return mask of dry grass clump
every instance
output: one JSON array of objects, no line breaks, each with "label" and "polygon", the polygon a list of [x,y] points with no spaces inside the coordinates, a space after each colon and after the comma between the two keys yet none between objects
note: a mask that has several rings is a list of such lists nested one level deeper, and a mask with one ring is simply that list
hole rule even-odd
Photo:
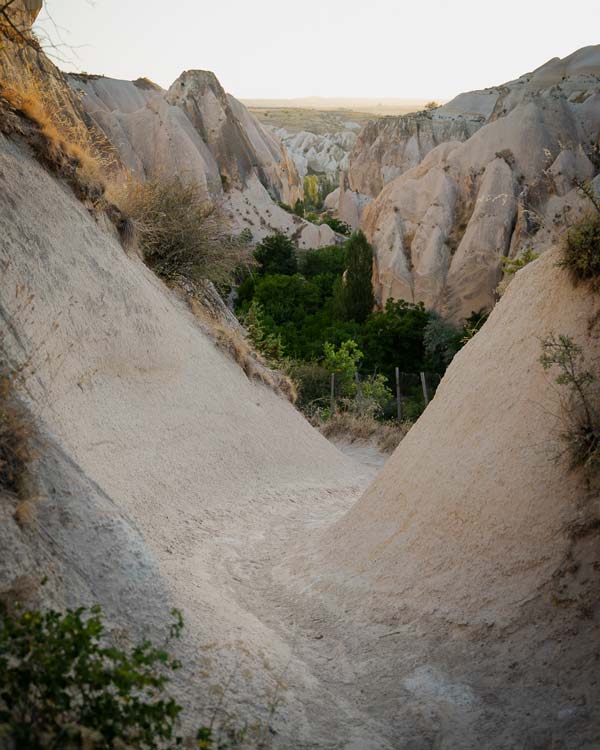
[{"label": "dry grass clump", "polygon": [[163,279],[171,280],[177,277],[183,277],[192,281],[207,279],[217,283],[230,281],[234,270],[248,257],[248,246],[227,234],[227,223],[219,207],[209,201],[199,185],[193,182],[187,183],[177,177],[153,179],[143,183],[130,179],[120,186],[113,187],[110,196],[121,210],[133,221],[140,248],[148,265]]},{"label": "dry grass clump", "polygon": [[42,161],[53,166],[71,166],[79,188],[90,198],[100,199],[104,194],[106,186],[106,174],[112,167],[111,157],[102,155],[98,137],[81,122],[70,121],[61,111],[59,107],[44,91],[43,85],[30,76],[27,82],[19,84],[7,84],[0,82],[0,96],[17,112],[36,125],[42,138],[41,142],[32,143]]},{"label": "dry grass clump", "polygon": [[25,407],[19,402],[15,392],[15,375],[8,366],[2,365],[0,369],[0,492],[11,495],[20,501],[16,509],[17,520],[23,524],[30,519],[31,508],[28,493],[29,468],[36,455],[32,445],[35,432],[33,422]]},{"label": "dry grass clump", "polygon": [[316,425],[325,437],[346,440],[351,442],[360,441],[365,442],[374,441],[381,452],[392,453],[408,432],[413,423],[405,422],[401,424],[389,422],[381,422],[369,415],[358,415],[344,410],[336,413],[327,420]]},{"label": "dry grass clump", "polygon": [[217,346],[239,365],[249,379],[262,383],[293,403],[297,400],[297,392],[294,382],[286,375],[280,371],[269,368],[259,353],[254,350],[241,329],[235,329],[223,323],[199,301],[188,294],[188,299],[192,312],[204,325],[204,330]]}]

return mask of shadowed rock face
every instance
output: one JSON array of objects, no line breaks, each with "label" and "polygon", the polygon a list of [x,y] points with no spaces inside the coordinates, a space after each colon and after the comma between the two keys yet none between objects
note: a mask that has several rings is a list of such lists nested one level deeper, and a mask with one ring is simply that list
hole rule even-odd
[{"label": "shadowed rock face", "polygon": [[[367,170],[353,172],[374,190],[395,153],[405,159],[405,166],[413,158],[417,164],[387,184],[364,213],[361,224],[376,250],[376,294],[383,304],[389,297],[420,301],[455,320],[495,304],[495,290],[501,278],[501,258],[518,256],[527,246],[539,253],[555,243],[567,224],[584,203],[573,184],[573,179],[592,180],[600,171],[600,46],[585,48],[562,60],[553,60],[532,73],[496,89],[463,94],[434,113],[425,130],[427,138],[416,138],[415,128],[425,120],[400,118],[387,126],[393,135],[406,133],[391,150],[383,151],[381,159]],[[419,159],[417,145],[430,144],[444,133],[448,138]],[[469,133],[476,118],[476,132]]]},{"label": "shadowed rock face", "polygon": [[388,117],[371,121],[362,131],[350,156],[348,177],[352,190],[375,198],[386,184],[409,169],[419,164],[430,151],[442,142],[467,140],[482,124],[482,117],[469,117],[462,115],[448,119],[436,118],[429,113],[420,113],[401,117]]},{"label": "shadowed rock face", "polygon": [[28,30],[34,22],[39,14],[43,6],[43,0],[16,0],[7,9],[12,21],[20,31]]},{"label": "shadowed rock face", "polygon": [[301,195],[300,180],[290,159],[280,143],[263,129],[242,104],[226,94],[213,72],[196,70],[184,72],[171,86],[166,96],[167,102],[183,110],[208,147],[218,165],[226,186],[242,188],[247,184],[250,175],[254,173],[276,200],[293,203]]}]

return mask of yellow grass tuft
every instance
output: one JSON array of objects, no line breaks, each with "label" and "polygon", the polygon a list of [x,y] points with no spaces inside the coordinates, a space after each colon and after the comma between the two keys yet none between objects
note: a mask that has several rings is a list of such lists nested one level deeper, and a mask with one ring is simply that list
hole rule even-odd
[{"label": "yellow grass tuft", "polygon": [[339,411],[325,421],[319,421],[315,424],[325,437],[350,441],[369,442],[373,441],[382,452],[392,453],[406,435],[413,423],[404,422],[400,425],[396,422],[381,422],[369,415],[360,415],[345,411]]}]

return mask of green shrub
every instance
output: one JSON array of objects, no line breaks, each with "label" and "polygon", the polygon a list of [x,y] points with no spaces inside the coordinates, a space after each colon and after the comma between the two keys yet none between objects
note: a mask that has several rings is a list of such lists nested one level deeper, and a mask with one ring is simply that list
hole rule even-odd
[{"label": "green shrub", "polygon": [[349,237],[352,233],[352,228],[348,224],[337,218],[329,216],[326,216],[322,219],[321,223],[329,226],[331,229],[339,234]]},{"label": "green shrub", "polygon": [[552,334],[541,341],[542,351],[540,361],[545,371],[556,367],[559,373],[555,379],[556,384],[565,387],[569,395],[562,405],[561,426],[559,437],[569,458],[570,468],[582,467],[588,470],[597,471],[600,466],[600,414],[599,397],[595,372],[586,368],[582,349],[569,336]]},{"label": "green shrub", "polygon": [[[184,739],[179,733],[182,708],[167,692],[173,675],[182,665],[164,649],[155,647],[147,639],[127,650],[107,645],[100,607],[62,612],[9,610],[0,604],[0,745],[18,750],[169,750],[183,746]],[[200,726],[190,747],[209,750],[241,747],[247,738],[245,730],[236,729],[229,721],[223,721],[220,728]],[[180,636],[184,623],[179,612],[174,609],[167,644]],[[254,748],[264,748],[265,744],[258,738]]]},{"label": "green shrub", "polygon": [[297,263],[295,247],[292,241],[286,236],[280,233],[278,233],[267,237],[258,244],[254,252],[254,258],[258,265],[258,274],[262,276],[277,274],[292,275],[297,272]]},{"label": "green shrub", "polygon": [[345,245],[332,245],[306,252],[302,257],[300,263],[300,270],[306,278],[312,278],[319,275],[330,274],[341,277],[345,269],[346,259]]},{"label": "green shrub", "polygon": [[291,360],[286,363],[285,371],[296,385],[298,394],[297,405],[301,410],[310,415],[320,408],[328,406],[330,389],[330,372],[323,366],[315,362],[306,362]]},{"label": "green shrub", "polygon": [[[176,726],[181,707],[164,692],[170,675],[180,665],[165,652],[144,641],[128,653],[102,645],[104,633],[99,607],[94,607],[88,613],[83,609],[69,610],[65,613],[28,611],[12,615],[3,610],[0,623],[0,724],[2,735],[13,741],[15,747],[31,750],[68,746],[78,740],[91,739],[91,747],[113,748],[119,739],[125,747],[154,750],[176,741]],[[173,628],[181,627],[178,619]]]},{"label": "green shrub", "polygon": [[358,230],[345,244],[346,260],[346,271],[343,283],[339,287],[337,304],[343,319],[363,323],[374,308],[374,299],[372,285],[373,261],[373,250],[362,231]]},{"label": "green shrub", "polygon": [[528,247],[518,256],[514,258],[510,258],[506,257],[502,258],[502,267],[504,274],[513,275],[518,271],[539,257],[539,253],[534,253],[531,248]]},{"label": "green shrub", "polygon": [[589,214],[574,225],[567,231],[563,243],[562,258],[559,265],[567,270],[575,284],[584,281],[592,282],[597,285],[600,279],[600,212]]}]

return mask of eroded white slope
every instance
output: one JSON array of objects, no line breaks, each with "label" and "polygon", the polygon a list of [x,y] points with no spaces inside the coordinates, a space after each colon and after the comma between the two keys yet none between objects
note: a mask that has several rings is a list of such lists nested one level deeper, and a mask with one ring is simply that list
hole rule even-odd
[{"label": "eroded white slope", "polygon": [[[229,697],[243,721],[268,712],[273,689],[286,669],[289,688],[280,717],[284,747],[292,735],[298,743],[312,732],[307,700],[297,697],[316,685],[306,666],[292,656],[290,645],[245,606],[235,588],[244,588],[250,600],[256,599],[243,581],[258,563],[248,558],[248,549],[268,545],[273,528],[285,528],[287,518],[304,506],[337,507],[361,485],[361,474],[287,402],[264,387],[255,384],[205,336],[190,313],[137,258],[128,257],[108,226],[100,225],[71,193],[16,145],[2,138],[0,144],[1,305],[12,350],[21,360],[31,357],[34,373],[28,382],[32,409],[43,429],[53,435],[59,452],[78,469],[54,473],[58,495],[40,507],[39,526],[19,537],[16,526],[10,534],[12,550],[21,550],[16,558],[2,559],[2,580],[23,571],[29,573],[36,557],[48,566],[50,577],[61,570],[62,584],[72,595],[57,595],[53,603],[76,603],[74,593],[84,591],[86,603],[95,598],[134,631],[164,623],[166,606],[177,605],[186,616],[186,678],[179,695],[192,706],[198,693],[207,701],[208,685],[227,683],[230,670],[235,672]],[[92,483],[100,494],[81,491],[82,514],[73,513],[61,498]],[[39,545],[36,528],[44,539],[51,533],[56,540],[25,564],[29,550]],[[129,538],[137,551],[127,550],[119,561],[113,551],[118,540]],[[156,599],[139,608],[131,605],[142,592],[156,592]],[[91,529],[98,525],[98,534],[85,533],[86,518]],[[200,668],[210,677],[194,678]],[[79,565],[81,558],[98,563]]]}]

